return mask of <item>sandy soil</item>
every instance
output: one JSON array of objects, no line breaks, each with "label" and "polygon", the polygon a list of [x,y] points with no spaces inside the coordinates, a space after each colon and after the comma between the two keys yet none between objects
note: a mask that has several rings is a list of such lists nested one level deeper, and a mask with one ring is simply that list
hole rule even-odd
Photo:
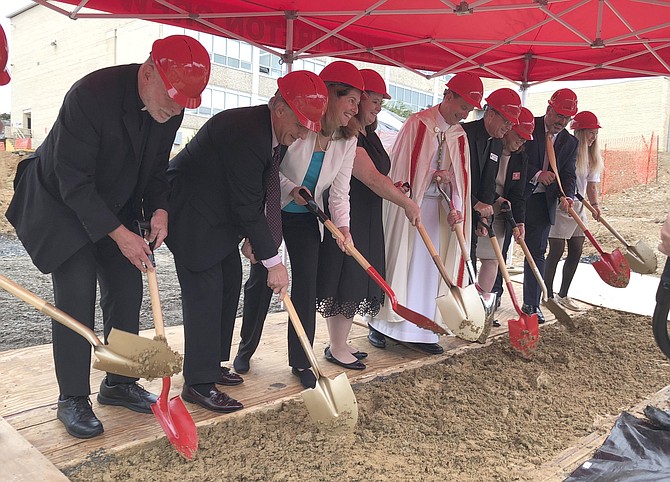
[{"label": "sandy soil", "polygon": [[[577,320],[579,328],[572,333],[557,325],[542,328],[542,345],[533,361],[523,361],[512,355],[505,340],[439,363],[354,386],[361,414],[355,432],[338,436],[319,431],[312,424],[300,399],[269,410],[229,418],[223,423],[200,429],[200,447],[193,462],[186,462],[164,439],[132,451],[116,454],[96,453],[85,463],[66,472],[72,480],[233,480],[237,481],[294,480],[447,480],[470,481],[493,480],[529,480],[541,465],[594,430],[607,431],[617,415],[668,384],[670,366],[654,343],[648,318],[596,308]],[[640,238],[656,250],[660,227],[670,206],[668,162],[664,161],[658,183],[607,196],[603,213],[632,244]],[[5,292],[0,293],[0,350],[50,342],[50,322],[42,315]],[[37,272],[3,218],[0,229],[0,272],[51,301],[50,278]],[[159,279],[166,324],[180,324],[181,316],[178,285],[169,251],[162,249],[158,251]],[[0,198],[0,211],[6,209],[17,156],[0,152]],[[615,238],[591,221],[592,230],[607,252],[619,246]],[[151,320],[148,299],[141,320]],[[585,255],[596,252],[586,245]]]}]

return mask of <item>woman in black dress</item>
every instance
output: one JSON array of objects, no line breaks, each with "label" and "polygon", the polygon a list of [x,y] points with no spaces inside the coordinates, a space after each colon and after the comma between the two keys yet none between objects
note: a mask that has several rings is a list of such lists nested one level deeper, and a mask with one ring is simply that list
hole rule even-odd
[{"label": "woman in black dress", "polygon": [[[361,100],[357,116],[350,121],[350,125],[355,124],[359,132],[356,153],[350,186],[350,230],[358,250],[383,277],[385,273],[385,256],[382,220],[382,200],[386,199],[403,207],[408,218],[413,225],[420,217],[420,207],[405,195],[406,189],[395,185],[387,175],[390,169],[390,159],[375,131],[377,124],[377,115],[381,109],[383,99],[390,99],[383,78],[373,69],[361,69],[368,97]],[[384,296],[383,292],[353,258],[344,254],[331,236],[325,236],[320,249],[317,289],[317,309],[326,320],[330,338],[330,346],[325,349],[326,360],[349,369],[361,370],[367,367],[360,361],[368,355],[348,345],[348,338],[354,315],[373,316],[378,313]]]}]

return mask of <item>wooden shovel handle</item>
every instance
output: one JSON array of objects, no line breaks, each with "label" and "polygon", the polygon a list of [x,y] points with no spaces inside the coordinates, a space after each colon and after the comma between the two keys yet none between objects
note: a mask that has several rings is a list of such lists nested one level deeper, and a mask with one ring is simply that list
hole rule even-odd
[{"label": "wooden shovel handle", "polygon": [[448,287],[450,288],[453,286],[453,282],[450,279],[443,262],[439,255],[428,234],[423,226],[420,222],[417,222],[416,227],[429,252],[443,279]]},{"label": "wooden shovel handle", "polygon": [[82,324],[69,315],[54,306],[16,283],[3,275],[0,275],[0,287],[31,305],[41,312],[82,336],[94,347],[103,346],[103,344],[91,329]]},{"label": "wooden shovel handle", "polygon": [[[624,246],[628,247],[630,246],[618,232],[600,215],[597,220],[610,231]],[[577,198],[592,214],[596,215],[597,213],[595,209],[588,200],[583,197],[580,193],[576,193]]]},{"label": "wooden shovel handle", "polygon": [[316,356],[310,343],[301,321],[293,304],[290,297],[287,292],[283,298],[283,302],[288,313],[291,322],[302,346],[315,373],[317,379],[322,375],[317,361]]},{"label": "wooden shovel handle", "polygon": [[546,148],[547,154],[549,161],[550,166],[555,174],[556,178],[561,194],[566,197],[561,181],[557,164],[555,152],[551,134],[548,133],[546,136]]},{"label": "wooden shovel handle", "polygon": [[154,270],[152,271],[147,270],[147,278],[150,296],[151,304],[156,335],[160,337],[165,337],[164,321],[160,301],[157,277],[154,263]]}]

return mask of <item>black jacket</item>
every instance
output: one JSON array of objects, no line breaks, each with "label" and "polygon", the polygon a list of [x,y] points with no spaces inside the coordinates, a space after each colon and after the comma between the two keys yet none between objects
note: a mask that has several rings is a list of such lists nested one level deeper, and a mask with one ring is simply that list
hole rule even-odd
[{"label": "black jacket", "polygon": [[178,261],[193,271],[202,271],[219,262],[238,247],[240,241],[244,236],[250,239],[257,260],[269,259],[277,254],[277,249],[272,239],[265,215],[265,185],[272,161],[272,129],[270,111],[267,105],[222,111],[208,120],[184,149],[169,163],[168,176],[173,189],[170,199],[170,229],[166,242]]},{"label": "black jacket", "polygon": [[148,219],[157,208],[168,209],[169,186],[165,174],[172,145],[183,115],[176,116],[163,124],[154,121],[147,113],[140,110],[143,106],[138,93],[138,63],[107,68],[93,72],[75,83],[66,95],[58,116],[50,133],[34,153],[19,164],[15,181],[15,193],[6,214],[37,268],[49,274],[88,242],[97,242],[123,223],[131,227],[133,219]]},{"label": "black jacket", "polygon": [[488,133],[485,127],[483,118],[479,120],[466,123],[464,122],[463,127],[467,134],[470,152],[471,174],[471,198],[473,207],[479,201],[488,204],[492,204],[496,198],[495,187],[495,182],[498,171],[499,159],[502,153],[502,143],[500,139],[491,137]]}]

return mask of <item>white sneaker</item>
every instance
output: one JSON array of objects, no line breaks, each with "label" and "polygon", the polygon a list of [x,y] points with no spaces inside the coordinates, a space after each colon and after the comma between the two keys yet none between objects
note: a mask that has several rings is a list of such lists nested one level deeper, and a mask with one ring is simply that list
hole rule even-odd
[{"label": "white sneaker", "polygon": [[556,293],[554,297],[559,304],[568,309],[573,311],[580,312],[585,310],[580,307],[577,303],[568,296],[562,297]]}]

